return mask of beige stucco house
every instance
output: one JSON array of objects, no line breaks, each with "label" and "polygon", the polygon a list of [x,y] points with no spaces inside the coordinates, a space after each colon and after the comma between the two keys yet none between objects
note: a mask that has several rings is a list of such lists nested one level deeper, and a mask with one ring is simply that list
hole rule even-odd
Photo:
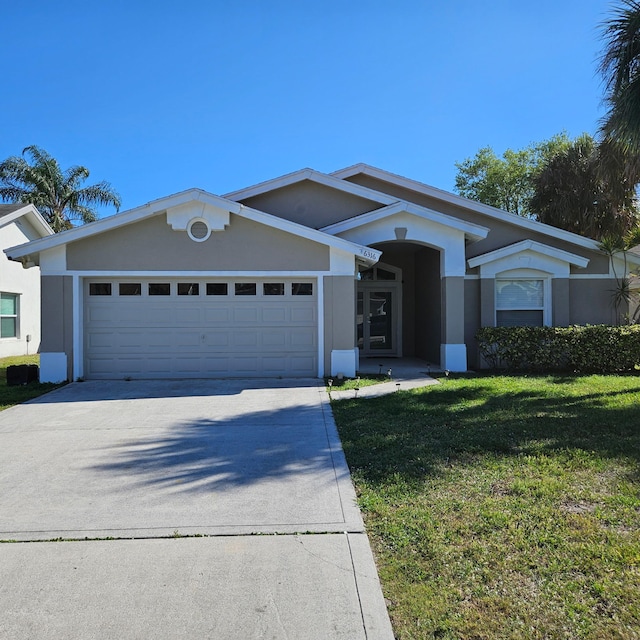
[{"label": "beige stucco house", "polygon": [[[24,270],[19,263],[9,260],[4,253],[0,253],[0,357],[32,354],[38,351],[40,344],[40,273],[38,267]],[[0,204],[0,248],[2,249],[52,235],[53,231],[33,205],[15,204]]]},{"label": "beige stucco house", "polygon": [[617,314],[612,305],[613,276],[609,260],[592,240],[495,209],[367,165],[358,165],[330,174],[306,169],[220,197],[194,188],[78,228],[7,249],[9,258],[41,268],[43,328],[41,358],[41,379],[266,376],[355,375],[361,358],[416,356],[455,372],[478,366],[474,334],[481,325],[560,325],[614,322]]}]

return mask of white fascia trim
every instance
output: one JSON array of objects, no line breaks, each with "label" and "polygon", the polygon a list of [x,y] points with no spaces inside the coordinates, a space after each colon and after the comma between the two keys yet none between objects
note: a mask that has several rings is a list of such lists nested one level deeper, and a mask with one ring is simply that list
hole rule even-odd
[{"label": "white fascia trim", "polygon": [[487,264],[513,255],[525,251],[530,250],[545,256],[571,264],[580,268],[584,268],[589,264],[589,259],[531,240],[526,240],[486,253],[467,260],[468,268],[473,268]]},{"label": "white fascia trim", "polygon": [[248,187],[225,195],[224,197],[233,201],[238,201],[258,195],[307,180],[357,196],[375,203],[386,205],[391,204],[398,199],[384,193],[338,179],[329,174],[322,173],[310,168],[306,168],[301,170]]},{"label": "white fascia trim", "polygon": [[374,222],[383,218],[406,212],[421,218],[441,224],[447,227],[462,231],[473,239],[478,240],[486,238],[490,230],[486,227],[459,220],[455,218],[415,204],[404,201],[398,201],[392,205],[356,216],[347,220],[332,224],[321,229],[322,233],[337,234]]},{"label": "white fascia trim", "polygon": [[396,174],[391,173],[365,164],[357,164],[329,174],[335,177],[345,179],[358,174],[364,174],[443,201],[455,205],[483,214],[495,219],[524,228],[528,230],[550,236],[593,250],[599,251],[599,244],[594,240],[539,222],[480,203]]},{"label": "white fascia trim", "polygon": [[155,200],[136,208],[116,214],[88,224],[55,234],[51,237],[44,238],[10,248],[4,251],[13,258],[20,257],[25,255],[38,253],[43,250],[88,237],[139,221],[168,209],[194,201],[199,201],[229,210],[232,213],[239,213],[242,206],[236,203],[199,189],[191,189]]},{"label": "white fascia trim", "polygon": [[318,378],[323,378],[325,366],[324,363],[325,336],[324,315],[324,276],[318,276],[317,279],[316,291],[317,303],[317,325],[318,347]]},{"label": "white fascia trim", "polygon": [[57,234],[52,238],[38,240],[11,248],[5,251],[13,258],[17,258],[88,237],[130,224],[164,211],[196,201],[205,203],[259,223],[327,246],[343,249],[352,253],[368,264],[375,264],[382,253],[371,249],[282,218],[266,213],[197,189],[193,189],[157,200],[142,206],[81,227]]},{"label": "white fascia trim", "polygon": [[72,372],[72,379],[76,380],[83,377],[84,350],[83,349],[83,311],[82,288],[82,283],[81,278],[77,275],[73,275],[72,280],[73,299],[72,306],[73,330],[73,349]]},{"label": "white fascia trim", "polygon": [[[602,273],[598,274],[593,274],[583,273],[581,274],[569,274],[568,279],[571,280],[610,280],[614,277],[610,274],[606,274]],[[480,280],[482,277],[478,274],[468,274],[464,276],[464,280]]]},{"label": "white fascia trim", "polygon": [[240,277],[244,278],[263,277],[279,277],[312,278],[335,275],[330,271],[281,271],[277,270],[265,271],[129,271],[66,270],[62,271],[47,273],[47,275],[64,276],[74,276],[111,279],[118,278],[155,278],[159,277],[168,278],[204,278],[217,277],[221,278]]},{"label": "white fascia trim", "polygon": [[55,234],[44,218],[33,204],[27,204],[11,213],[0,218],[0,227],[6,226],[24,216],[28,219],[32,226],[38,231],[42,237],[46,237]]}]

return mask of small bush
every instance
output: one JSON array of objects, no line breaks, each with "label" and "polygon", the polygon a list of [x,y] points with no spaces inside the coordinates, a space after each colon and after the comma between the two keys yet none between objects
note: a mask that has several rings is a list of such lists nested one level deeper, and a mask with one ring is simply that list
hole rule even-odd
[{"label": "small bush", "polygon": [[477,332],[476,336],[481,356],[489,368],[516,371],[544,372],[551,371],[570,371],[582,373],[617,373],[635,371],[640,367],[640,325],[618,326],[596,325],[592,326],[551,327],[484,327]]}]

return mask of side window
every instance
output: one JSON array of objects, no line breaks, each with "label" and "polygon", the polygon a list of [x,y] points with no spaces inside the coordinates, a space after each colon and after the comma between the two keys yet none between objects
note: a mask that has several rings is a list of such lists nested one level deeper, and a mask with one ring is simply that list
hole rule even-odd
[{"label": "side window", "polygon": [[15,338],[18,334],[18,294],[2,293],[0,295],[0,338]]},{"label": "side window", "polygon": [[496,326],[544,326],[544,304],[545,298],[544,291],[545,281],[541,279],[496,279]]}]

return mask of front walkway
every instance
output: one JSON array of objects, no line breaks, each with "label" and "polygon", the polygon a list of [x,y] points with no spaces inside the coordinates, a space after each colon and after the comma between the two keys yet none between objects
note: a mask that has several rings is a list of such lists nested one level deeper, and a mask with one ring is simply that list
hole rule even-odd
[{"label": "front walkway", "polygon": [[358,374],[363,376],[381,374],[389,375],[389,381],[374,385],[363,387],[358,390],[331,390],[329,395],[332,400],[378,397],[402,390],[409,390],[437,384],[438,380],[432,378],[430,374],[440,370],[435,366],[416,358],[361,358]]}]

